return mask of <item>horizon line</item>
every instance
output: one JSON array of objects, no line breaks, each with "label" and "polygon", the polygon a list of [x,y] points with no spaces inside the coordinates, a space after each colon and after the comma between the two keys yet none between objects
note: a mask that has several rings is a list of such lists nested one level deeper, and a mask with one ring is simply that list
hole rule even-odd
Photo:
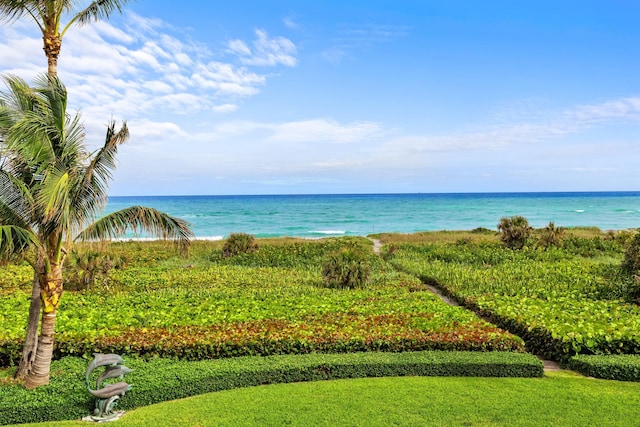
[{"label": "horizon line", "polygon": [[162,195],[111,195],[107,198],[156,197],[277,197],[288,196],[292,197],[299,196],[384,196],[407,195],[431,195],[435,196],[440,195],[539,195],[602,194],[636,194],[640,195],[640,190],[573,190],[569,191],[498,191],[486,192],[480,191],[476,192],[472,191],[468,192],[390,192],[378,193],[374,192],[352,193],[277,193],[255,194],[176,194],[172,195],[168,194]]}]

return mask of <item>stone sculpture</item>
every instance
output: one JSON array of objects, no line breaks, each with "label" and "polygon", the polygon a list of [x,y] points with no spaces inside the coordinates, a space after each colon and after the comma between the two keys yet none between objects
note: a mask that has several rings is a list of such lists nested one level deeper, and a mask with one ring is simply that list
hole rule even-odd
[{"label": "stone sculpture", "polygon": [[[101,421],[111,419],[119,414],[113,411],[117,401],[127,391],[131,389],[131,385],[122,381],[112,384],[102,385],[105,380],[111,378],[118,378],[122,379],[125,374],[132,372],[132,370],[125,366],[123,358],[119,355],[115,354],[104,354],[94,353],[94,360],[89,364],[86,374],[86,385],[88,390],[96,399],[96,405],[93,415],[89,417],[95,421]],[[90,381],[90,376],[93,371],[101,366],[105,368],[96,381],[94,390]]]}]

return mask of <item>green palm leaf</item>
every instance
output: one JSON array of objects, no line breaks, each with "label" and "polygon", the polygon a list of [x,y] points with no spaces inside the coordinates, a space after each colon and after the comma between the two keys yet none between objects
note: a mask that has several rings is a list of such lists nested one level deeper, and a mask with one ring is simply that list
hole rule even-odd
[{"label": "green palm leaf", "polygon": [[39,245],[37,237],[30,230],[13,225],[0,225],[0,259],[6,259],[12,256],[19,255],[34,247]]},{"label": "green palm leaf", "polygon": [[104,240],[122,237],[130,230],[135,233],[144,232],[165,239],[173,240],[184,251],[188,250],[193,235],[186,221],[176,218],[152,208],[137,206],[133,206],[107,215],[96,221],[79,234],[76,240],[87,241]]}]

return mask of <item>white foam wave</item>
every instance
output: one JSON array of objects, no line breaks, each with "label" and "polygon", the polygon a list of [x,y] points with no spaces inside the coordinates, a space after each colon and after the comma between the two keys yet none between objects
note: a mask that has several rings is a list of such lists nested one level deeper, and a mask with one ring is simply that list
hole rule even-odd
[{"label": "white foam wave", "polygon": [[575,212],[580,213],[584,213],[585,211],[586,210],[579,209],[577,210],[575,210]]},{"label": "white foam wave", "polygon": [[[164,239],[153,237],[124,237],[122,238],[114,238],[109,241],[116,242],[135,242],[156,241],[160,241]],[[194,238],[194,240],[209,241],[216,241],[223,240],[225,236],[198,236]]]},{"label": "white foam wave", "polygon": [[336,235],[342,235],[346,234],[346,231],[344,230],[312,230],[314,231],[310,231],[307,233],[316,234]]}]

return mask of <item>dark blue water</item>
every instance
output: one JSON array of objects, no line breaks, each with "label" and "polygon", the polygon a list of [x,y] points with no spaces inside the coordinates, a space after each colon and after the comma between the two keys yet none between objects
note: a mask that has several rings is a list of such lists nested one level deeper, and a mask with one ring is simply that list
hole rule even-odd
[{"label": "dark blue water", "polygon": [[228,196],[174,196],[110,197],[107,208],[107,213],[133,205],[149,206],[187,220],[198,238],[221,238],[233,232],[246,232],[260,237],[283,236],[315,237],[353,235],[365,235],[381,232],[399,232],[408,233],[431,230],[468,230],[479,227],[495,229],[502,216],[524,215],[533,227],[543,227],[551,221],[560,226],[596,226],[604,230],[635,228],[640,227],[640,192],[586,192],[582,193],[480,193],[458,194],[392,194],[312,195]]}]

